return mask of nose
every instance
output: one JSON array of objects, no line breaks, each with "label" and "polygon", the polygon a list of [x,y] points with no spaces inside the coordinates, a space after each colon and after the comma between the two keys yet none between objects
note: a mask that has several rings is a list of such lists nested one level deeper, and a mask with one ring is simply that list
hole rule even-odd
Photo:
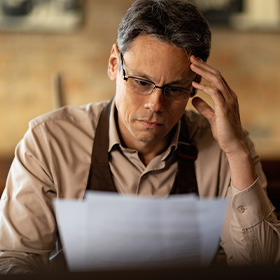
[{"label": "nose", "polygon": [[153,92],[149,95],[146,96],[147,100],[146,98],[147,101],[144,106],[147,109],[151,110],[152,112],[156,112],[158,113],[162,111],[164,99],[164,96],[161,88],[155,88]]}]

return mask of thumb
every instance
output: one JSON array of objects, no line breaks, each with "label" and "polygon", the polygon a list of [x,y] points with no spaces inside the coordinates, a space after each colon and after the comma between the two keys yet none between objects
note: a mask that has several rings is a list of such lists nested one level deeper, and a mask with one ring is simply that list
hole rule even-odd
[{"label": "thumb", "polygon": [[192,99],[192,104],[200,114],[202,114],[211,124],[214,117],[214,111],[204,100],[199,97],[196,97]]}]

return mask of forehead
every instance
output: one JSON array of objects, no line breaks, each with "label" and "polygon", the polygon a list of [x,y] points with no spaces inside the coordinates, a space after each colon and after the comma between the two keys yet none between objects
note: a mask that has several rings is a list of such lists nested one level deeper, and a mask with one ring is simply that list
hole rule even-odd
[{"label": "forehead", "polygon": [[124,59],[126,65],[132,73],[130,74],[140,74],[142,73],[152,78],[157,82],[162,81],[166,82],[178,79],[186,79],[187,77],[192,78],[194,74],[190,69],[190,57],[184,50],[173,45],[162,41],[150,35],[140,35],[134,39],[129,48],[124,54]]}]

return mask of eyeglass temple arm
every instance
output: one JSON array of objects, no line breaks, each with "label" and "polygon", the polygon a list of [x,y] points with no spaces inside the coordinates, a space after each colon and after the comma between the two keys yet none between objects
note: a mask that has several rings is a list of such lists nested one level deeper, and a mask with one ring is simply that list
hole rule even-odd
[{"label": "eyeglass temple arm", "polygon": [[123,65],[123,55],[124,54],[120,53],[121,64],[122,68],[123,75],[124,79],[126,75]]}]

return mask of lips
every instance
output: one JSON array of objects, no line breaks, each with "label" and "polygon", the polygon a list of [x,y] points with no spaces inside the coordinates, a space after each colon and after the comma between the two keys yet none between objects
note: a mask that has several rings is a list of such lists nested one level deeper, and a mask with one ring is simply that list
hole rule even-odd
[{"label": "lips", "polygon": [[144,120],[138,120],[138,122],[139,122],[145,126],[151,128],[156,128],[161,127],[164,125],[161,123],[155,122]]}]

